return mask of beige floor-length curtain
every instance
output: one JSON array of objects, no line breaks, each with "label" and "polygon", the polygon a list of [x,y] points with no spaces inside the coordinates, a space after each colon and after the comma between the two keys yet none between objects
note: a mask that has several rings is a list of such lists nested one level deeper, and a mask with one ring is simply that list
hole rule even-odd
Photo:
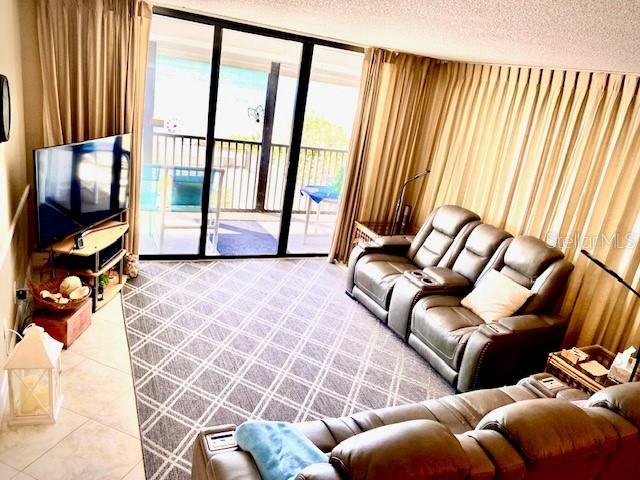
[{"label": "beige floor-length curtain", "polygon": [[479,213],[485,221],[504,228],[514,234],[531,234],[558,244],[576,266],[561,312],[572,317],[566,343],[581,345],[599,343],[615,350],[640,342],[639,301],[578,252],[585,248],[618,272],[637,289],[640,284],[640,249],[637,245],[640,232],[640,105],[638,76],[629,75],[441,62],[431,66],[426,115],[428,126],[422,131],[426,138],[431,176],[412,198],[418,206],[415,218],[418,222],[437,205],[451,203],[461,205]]},{"label": "beige floor-length curtain", "polygon": [[44,135],[47,146],[124,133],[132,133],[132,149],[128,249],[134,253],[138,251],[137,212],[141,163],[141,148],[145,75],[150,25],[152,13],[150,4],[143,0],[37,0],[37,26],[44,95]]},{"label": "beige floor-length curtain", "polygon": [[423,131],[426,118],[423,114],[427,99],[430,59],[414,55],[396,53],[378,49],[368,49],[365,54],[360,95],[352,137],[348,164],[338,217],[337,225],[332,244],[330,258],[344,261],[350,252],[354,221],[388,221],[392,218],[396,195],[406,179],[425,168],[427,159],[424,153]]}]

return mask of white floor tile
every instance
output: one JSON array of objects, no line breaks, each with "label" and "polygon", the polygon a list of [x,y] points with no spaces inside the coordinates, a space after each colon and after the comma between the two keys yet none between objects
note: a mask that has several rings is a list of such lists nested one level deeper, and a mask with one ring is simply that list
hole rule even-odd
[{"label": "white floor tile", "polygon": [[18,472],[17,470],[13,468],[8,465],[1,463],[0,464],[0,480],[9,480],[15,477],[15,476]]},{"label": "white floor tile", "polygon": [[0,432],[0,461],[18,470],[22,470],[87,421],[87,418],[63,408],[56,424],[49,425],[9,427],[5,424]]},{"label": "white floor tile", "polygon": [[[69,352],[89,358],[108,366],[115,368],[130,375],[130,361],[124,322],[120,312],[120,321],[110,320],[94,320],[92,324],[73,345],[69,348]],[[117,298],[110,303],[118,303]]]},{"label": "white floor tile", "polygon": [[144,474],[135,401],[121,300],[118,296],[93,316],[91,325],[73,345],[62,353],[64,403],[58,422],[49,426],[9,428],[5,425],[0,429],[0,480],[30,480],[113,479],[144,480]]},{"label": "white floor tile", "polygon": [[124,478],[123,480],[146,480],[143,462],[139,462]]},{"label": "white floor tile", "polygon": [[63,374],[64,375],[66,371],[74,367],[86,359],[87,358],[76,353],[72,350],[73,346],[72,344],[71,349],[63,350],[61,355],[61,359]]},{"label": "white floor tile", "polygon": [[112,480],[121,480],[142,458],[140,443],[137,439],[114,429],[90,420],[73,433],[65,438],[26,469],[25,472],[38,480],[87,480],[91,479]]},{"label": "white floor tile", "polygon": [[131,375],[106,366],[91,359],[88,359],[67,372],[64,385],[65,399],[65,408],[101,423],[137,437],[139,436],[139,431],[134,390]]}]

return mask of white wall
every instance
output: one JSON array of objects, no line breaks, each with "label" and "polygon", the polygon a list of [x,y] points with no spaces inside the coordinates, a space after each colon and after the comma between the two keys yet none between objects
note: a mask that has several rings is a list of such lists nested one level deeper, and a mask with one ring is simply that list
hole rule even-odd
[{"label": "white wall", "polygon": [[[31,174],[31,149],[41,144],[42,133],[41,98],[41,85],[35,28],[35,10],[33,0],[0,0],[0,73],[7,77],[10,85],[12,116],[12,122],[9,142],[0,143],[0,367],[4,362],[10,343],[5,337],[6,328],[14,328],[16,309],[14,302],[14,282],[19,287],[25,286],[25,276],[31,251],[30,232],[32,228],[32,206],[29,201],[21,212],[16,211]],[[4,409],[6,395],[4,389],[6,385],[4,371],[0,371],[0,417]]]}]

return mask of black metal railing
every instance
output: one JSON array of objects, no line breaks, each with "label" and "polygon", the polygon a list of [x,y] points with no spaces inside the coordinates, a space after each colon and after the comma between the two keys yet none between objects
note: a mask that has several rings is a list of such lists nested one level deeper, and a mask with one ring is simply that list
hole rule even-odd
[{"label": "black metal railing", "polygon": [[[213,158],[213,166],[224,169],[225,173],[222,185],[222,211],[256,211],[261,150],[261,142],[229,139],[215,139]],[[293,209],[294,214],[304,212],[306,208],[306,199],[299,194],[301,188],[305,185],[325,185],[334,183],[345,166],[348,154],[346,150],[309,147],[301,147]],[[205,168],[206,137],[164,133],[153,133],[151,158],[145,158],[145,162],[165,167],[174,167]],[[281,210],[285,188],[289,145],[273,144],[268,169],[264,207],[264,211],[276,212]],[[335,203],[323,202],[322,212],[335,212],[337,207]]]}]

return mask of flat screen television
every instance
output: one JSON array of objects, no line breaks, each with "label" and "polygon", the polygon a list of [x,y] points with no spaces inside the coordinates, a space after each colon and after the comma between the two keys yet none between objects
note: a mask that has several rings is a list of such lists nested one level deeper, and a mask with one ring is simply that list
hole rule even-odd
[{"label": "flat screen television", "polygon": [[69,236],[79,234],[97,224],[120,215],[128,208],[131,134],[124,134],[71,144],[34,150],[37,241],[39,249],[45,248]]}]

